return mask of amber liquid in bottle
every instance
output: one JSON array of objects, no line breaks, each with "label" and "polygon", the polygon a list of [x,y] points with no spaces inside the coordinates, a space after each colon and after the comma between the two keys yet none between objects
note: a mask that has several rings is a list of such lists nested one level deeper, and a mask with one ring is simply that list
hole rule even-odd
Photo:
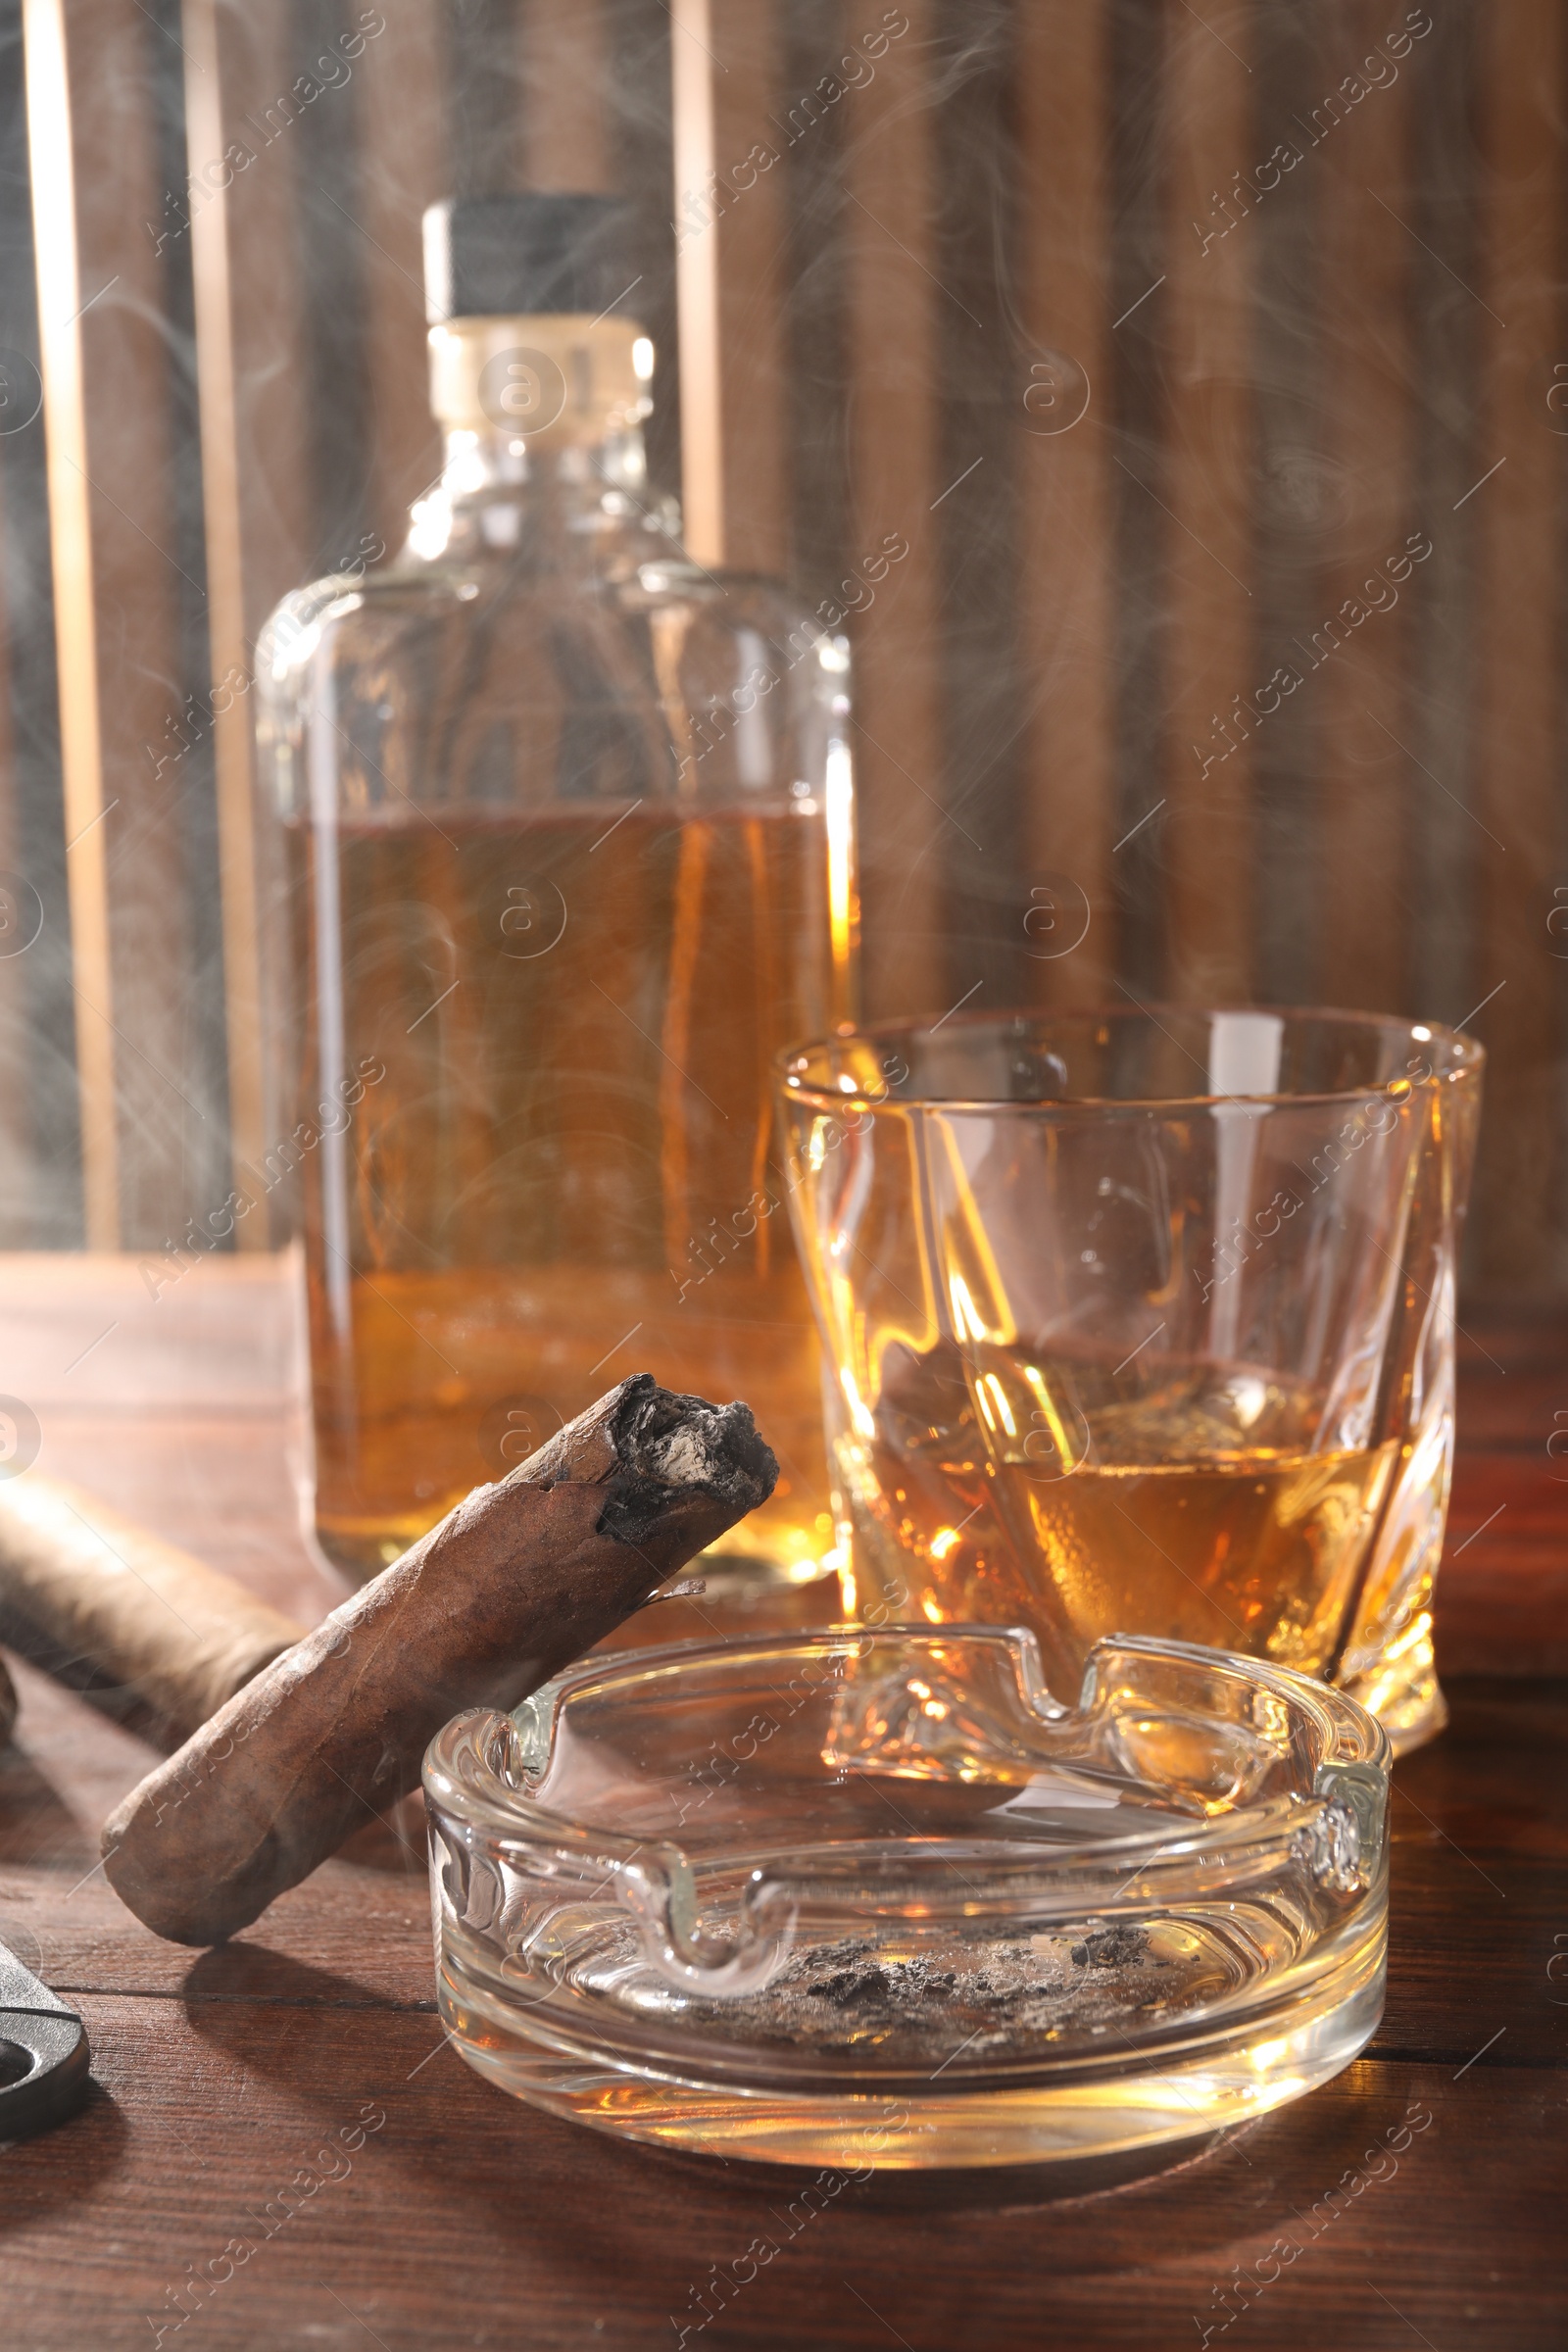
[{"label": "amber liquid in bottle", "polygon": [[[788,808],[702,820],[650,808],[514,817],[442,811],[439,829],[347,824],[336,831],[330,878],[309,826],[288,828],[296,956],[314,1002],[341,995],[343,1062],[374,1071],[354,1112],[354,1232],[348,1248],[327,1230],[324,1188],[308,1191],[307,1255],[317,1440],[317,1527],[328,1552],[358,1573],[374,1572],[480,1480],[506,1472],[618,1378],[647,1366],[667,1386],[750,1400],[782,1465],[775,1498],[729,1539],[728,1551],[803,1570],[831,1547],[815,1333],[792,1243],[770,1124],[771,1058],[818,1008],[799,1001],[803,938],[826,921],[820,829]],[[334,916],[324,948],[341,969],[323,974],[313,916],[330,880]],[[306,1098],[332,1092],[315,1027]]]}]

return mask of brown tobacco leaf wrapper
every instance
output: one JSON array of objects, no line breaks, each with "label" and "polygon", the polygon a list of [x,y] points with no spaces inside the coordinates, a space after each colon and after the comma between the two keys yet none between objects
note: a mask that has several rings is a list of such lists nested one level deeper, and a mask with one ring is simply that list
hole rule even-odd
[{"label": "brown tobacco leaf wrapper", "polygon": [[0,1746],[4,1746],[9,1740],[17,1719],[18,1703],[16,1689],[4,1664],[0,1660]]},{"label": "brown tobacco leaf wrapper", "polygon": [[355,1828],[416,1785],[426,1743],[453,1714],[475,1705],[508,1710],[610,1632],[689,1560],[772,1493],[778,1468],[744,1403],[719,1407],[663,1391],[645,1373],[623,1383],[498,1485],[479,1489],[416,1544],[254,1680],[122,1802],[103,1830],[105,1871],[122,1899],[153,1930],[173,1940],[206,1945],[234,1934],[334,1851]]},{"label": "brown tobacco leaf wrapper", "polygon": [[0,1642],[87,1696],[96,1707],[173,1746],[220,1708],[249,1679],[300,1639],[305,1629],[230,1580],[110,1508],[97,1497],[34,1471],[0,1487]]}]

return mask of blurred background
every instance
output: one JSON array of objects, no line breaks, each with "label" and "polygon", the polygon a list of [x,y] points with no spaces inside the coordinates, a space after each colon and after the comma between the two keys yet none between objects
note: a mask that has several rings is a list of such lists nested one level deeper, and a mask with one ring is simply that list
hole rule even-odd
[{"label": "blurred background", "polygon": [[[1490,1049],[1489,1110],[1469,1265],[1473,1288],[1537,1297],[1567,1288],[1568,796],[1564,796],[1565,25],[1560,0],[7,0],[0,38],[0,1248],[160,1250],[222,1207],[235,1166],[267,1152],[259,1038],[252,663],[261,623],[286,588],[394,551],[439,454],[427,410],[418,217],[433,198],[517,187],[619,190],[643,211],[642,281],[626,304],[658,343],[651,460],[700,560],[787,574],[855,639],[868,1010],[1158,999],[1332,1003],[1468,1023]],[[896,535],[908,549],[878,580],[866,569]]]}]

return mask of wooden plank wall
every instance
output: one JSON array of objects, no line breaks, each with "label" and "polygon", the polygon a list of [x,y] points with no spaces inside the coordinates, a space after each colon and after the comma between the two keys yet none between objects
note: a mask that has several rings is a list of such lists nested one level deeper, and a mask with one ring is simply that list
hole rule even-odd
[{"label": "wooden plank wall", "polygon": [[[1568,1000],[1562,469],[1568,450],[1568,322],[1562,318],[1564,0],[1433,12],[1365,1],[906,0],[856,10],[837,0],[401,0],[301,120],[267,136],[268,109],[352,21],[322,1],[158,0],[159,24],[129,0],[26,0],[64,747],[57,826],[70,852],[82,1167],[89,1237],[144,1239],[200,1186],[208,1095],[182,1083],[196,972],[176,795],[124,747],[159,726],[182,660],[158,486],[182,463],[153,319],[174,300],[125,223],[159,212],[161,164],[140,91],[149,41],[179,34],[190,179],[241,137],[254,163],[187,212],[205,500],[203,612],[211,678],[245,669],[269,605],[319,562],[393,543],[437,456],[425,409],[417,217],[433,195],[507,186],[619,188],[645,212],[649,264],[637,304],[660,343],[654,479],[682,493],[698,559],[790,573],[808,597],[861,601],[855,615],[867,1004],[874,1012],[1176,998],[1344,1000],[1475,1021],[1494,1052],[1477,1275],[1496,1284],[1568,1280],[1562,1081]],[[237,1156],[267,1149],[249,711],[243,697],[210,730],[222,861],[229,1110]],[[25,1223],[30,1118],[60,1122],[46,1101],[9,1107],[0,1149],[0,1211]],[[845,587],[889,533],[908,548],[866,602]],[[41,822],[36,759],[9,821],[34,842]],[[1374,583],[1410,541],[1431,543],[1390,598]]]}]

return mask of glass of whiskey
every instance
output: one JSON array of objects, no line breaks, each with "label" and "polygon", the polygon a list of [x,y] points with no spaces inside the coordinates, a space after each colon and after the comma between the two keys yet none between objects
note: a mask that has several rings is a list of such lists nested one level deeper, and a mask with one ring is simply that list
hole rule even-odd
[{"label": "glass of whiskey", "polygon": [[1433,1661],[1431,1601],[1452,1469],[1455,1260],[1479,1112],[1483,1050],[1461,1034],[1389,1017],[1314,1011],[1160,1007],[986,1016],[841,1034],[781,1055],[781,1096],[795,1226],[828,1357],[825,1397],[837,1513],[850,1554],[846,1615],[1021,1625],[1037,1635],[1052,1690],[1069,1698],[1095,1642],[1118,1634],[1173,1639],[1274,1661],[1341,1686],[1378,1716],[1400,1750],[1430,1739],[1446,1718]]}]

